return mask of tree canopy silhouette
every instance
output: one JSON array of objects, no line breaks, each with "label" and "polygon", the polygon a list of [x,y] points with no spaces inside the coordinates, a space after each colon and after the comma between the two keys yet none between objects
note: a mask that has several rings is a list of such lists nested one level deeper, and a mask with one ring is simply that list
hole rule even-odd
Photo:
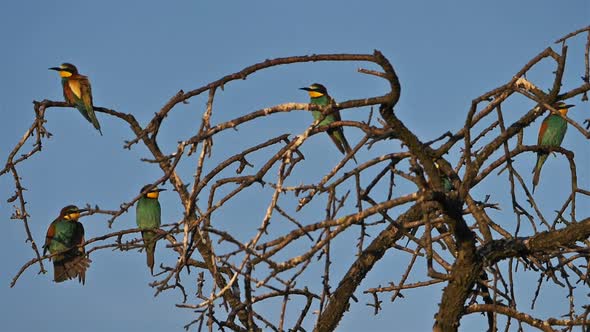
[{"label": "tree canopy silhouette", "polygon": [[[177,91],[145,126],[132,115],[96,105],[93,110],[102,116],[114,117],[127,124],[133,136],[123,144],[128,150],[143,144],[152,155],[143,161],[159,166],[162,177],[150,180],[152,187],[170,184],[179,199],[178,205],[163,208],[183,210],[183,220],[164,220],[158,232],[154,287],[158,293],[176,288],[181,294],[178,307],[194,310],[195,318],[188,327],[243,331],[261,330],[334,331],[352,301],[367,301],[377,315],[388,310],[382,300],[386,295],[391,303],[411,294],[410,289],[444,286],[438,297],[439,308],[433,320],[434,331],[456,331],[464,315],[484,312],[490,332],[515,324],[526,324],[543,331],[587,326],[590,255],[590,216],[577,216],[579,198],[590,196],[590,190],[578,186],[579,172],[590,172],[588,165],[577,165],[574,153],[565,146],[525,145],[523,135],[536,136],[535,120],[549,114],[559,114],[556,102],[584,101],[575,107],[585,111],[590,81],[589,66],[590,26],[558,39],[556,47],[549,47],[534,57],[502,85],[473,99],[459,130],[421,138],[402,121],[404,110],[394,109],[402,92],[402,83],[395,70],[395,63],[376,50],[371,54],[322,54],[271,59],[250,66],[190,91]],[[338,61],[373,67],[357,69],[359,73],[387,82],[388,93],[323,105],[289,102],[249,112],[226,121],[213,122],[219,90],[230,84],[241,84],[250,75],[269,68],[304,63]],[[13,218],[22,221],[26,236],[36,257],[22,266],[13,279],[12,287],[26,270],[35,267],[46,273],[46,261],[57,254],[42,255],[30,230],[23,179],[18,175],[21,162],[33,163],[51,134],[45,129],[46,113],[55,107],[74,107],[65,101],[34,101],[35,119],[9,155],[0,176],[11,174],[16,192],[8,201],[14,204]],[[570,190],[554,217],[543,214],[530,186],[534,164],[516,165],[515,160],[541,151],[568,161]],[[283,134],[255,142],[246,139],[222,161],[212,158],[219,140],[235,139],[223,134],[248,126],[256,126],[266,118],[293,111],[319,111],[323,114],[300,133],[285,125]],[[350,146],[338,164],[303,173],[310,156],[303,151],[309,137],[342,127],[365,135]],[[207,103],[197,130],[192,137],[177,137],[177,148],[167,152],[159,147],[159,129],[172,124],[167,118],[178,106],[200,95],[207,95]],[[88,237],[81,245],[90,257],[96,250],[144,250],[140,228],[130,228]],[[560,317],[533,317],[522,304],[529,300],[534,308],[541,286],[561,288],[570,303],[567,314]],[[236,200],[255,194],[267,198],[266,208],[240,211],[248,219],[248,234],[224,221],[224,212]],[[405,267],[402,275],[387,275],[388,284],[359,288],[364,277],[388,255]],[[565,75],[569,42],[584,43],[585,70],[580,84],[566,92],[561,89],[565,79],[577,82],[580,73]],[[82,215],[104,215],[109,228],[143,196],[139,193],[116,208],[105,209],[90,201]],[[506,181],[505,190],[494,195],[510,195],[512,206],[501,206],[477,188],[485,181]],[[537,290],[532,299],[517,298],[518,276],[526,270],[538,274]],[[574,120],[582,114],[574,110],[565,118],[570,134],[590,138],[589,125]],[[548,70],[539,64],[545,60],[553,63],[551,84],[527,79],[528,72]],[[359,152],[368,152],[377,145],[389,147],[390,153],[361,158]],[[346,114],[352,110],[366,113],[366,121],[346,121]],[[512,209],[513,220],[501,220],[492,212],[496,209]],[[332,249],[336,241],[346,241],[357,255]],[[159,261],[157,251],[175,251],[176,261]],[[279,304],[278,315],[258,309],[266,302]],[[507,107],[513,99],[527,99],[528,109]],[[326,117],[342,111],[342,120],[319,126]],[[306,213],[310,206],[323,207],[323,215]],[[334,273],[334,266],[344,267],[344,273]],[[458,160],[449,158],[451,150],[457,152]]]}]

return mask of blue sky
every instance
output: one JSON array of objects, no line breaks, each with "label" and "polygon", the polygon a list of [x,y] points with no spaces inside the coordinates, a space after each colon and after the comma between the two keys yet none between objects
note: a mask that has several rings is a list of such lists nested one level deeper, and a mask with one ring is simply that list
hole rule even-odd
[{"label": "blue sky", "polygon": [[[472,99],[508,81],[528,60],[562,36],[590,23],[589,1],[500,1],[476,4],[472,1],[435,2],[351,1],[303,1],[291,2],[117,1],[107,0],[98,2],[68,1],[0,2],[0,59],[3,67],[0,104],[0,157],[5,158],[33,120],[32,100],[63,99],[57,74],[46,69],[70,61],[91,78],[95,104],[132,114],[144,125],[178,89],[190,90],[268,58],[319,53],[370,53],[377,48],[395,65],[402,84],[402,96],[396,108],[397,115],[424,141],[461,127]],[[7,235],[0,245],[3,255],[0,276],[0,307],[6,331],[175,331],[193,319],[192,312],[174,308],[181,295],[173,290],[154,298],[143,254],[102,251],[95,254],[84,288],[73,282],[54,284],[50,275],[38,275],[36,266],[26,271],[14,289],[8,284],[21,265],[33,257],[21,223],[10,220],[12,205],[4,202],[14,193],[11,176],[0,177],[0,219]],[[147,150],[137,145],[130,151],[122,149],[125,140],[133,138],[130,129],[119,120],[98,114],[104,133],[103,138],[77,113],[70,109],[49,109],[46,127],[54,136],[44,144],[43,151],[19,166],[26,192],[32,233],[38,244],[42,244],[45,230],[64,205],[92,203],[111,210],[135,196],[142,186],[162,176],[157,168],[138,159],[148,157]],[[359,64],[311,63],[271,69],[230,84],[218,96],[213,122],[220,122],[265,107],[287,102],[304,102],[308,99],[298,88],[317,81],[325,84],[337,101],[376,95],[386,91],[386,85],[380,80],[356,73]],[[436,288],[405,292],[406,299],[386,306],[383,314],[373,317],[363,290],[399,276],[397,257],[387,256],[357,291],[360,301],[342,321],[341,330],[389,330],[394,325],[405,331],[430,330],[441,291]],[[287,132],[297,135],[312,121],[309,113],[294,112],[264,121],[263,126],[225,135],[219,142],[219,159],[272,134]],[[160,135],[162,149],[172,152],[177,141],[195,134],[207,97],[199,97],[173,111]],[[550,157],[537,196],[548,214],[560,207],[563,199],[554,193],[566,191],[569,185],[567,162]],[[315,136],[306,148],[310,164],[331,168],[341,157],[326,137]],[[251,209],[245,199],[238,199],[218,222],[253,232],[263,214],[260,210],[247,211],[254,222],[245,225],[239,214]],[[582,42],[570,46],[564,89],[579,85],[582,72]],[[576,152],[579,165],[589,165],[590,145],[572,128],[562,145]],[[497,217],[507,222],[514,221],[505,187],[490,181],[478,193],[498,192],[491,198],[506,203]],[[173,191],[162,195],[164,219],[168,222],[178,221],[182,214]],[[84,221],[88,237],[110,232],[103,216],[91,216]],[[590,118],[589,105],[574,101],[578,106],[569,115],[577,121]],[[399,149],[399,141],[360,153],[362,158]],[[115,223],[114,229],[134,228],[134,213],[125,214]],[[533,106],[522,99],[512,103],[516,110],[507,117],[512,120]],[[528,175],[535,157],[529,156],[516,159],[522,174]],[[367,109],[343,112],[343,118],[365,120]],[[554,64],[544,72],[532,73],[529,78],[547,83]],[[482,319],[469,317],[462,322],[464,330],[477,329]],[[578,180],[581,187],[590,188],[590,176],[579,168]],[[536,141],[537,122],[525,139],[530,145]],[[322,207],[302,212],[314,222]],[[347,260],[334,266],[336,277],[348,268]],[[320,178],[310,166],[299,176]],[[348,128],[349,140],[355,142],[363,136]],[[579,216],[587,216],[590,209],[579,203]],[[418,309],[426,318],[407,320]],[[183,173],[189,180],[191,165],[186,165]],[[73,316],[64,320],[64,309]],[[566,181],[555,175],[564,172]],[[175,259],[161,254],[160,259]]]}]

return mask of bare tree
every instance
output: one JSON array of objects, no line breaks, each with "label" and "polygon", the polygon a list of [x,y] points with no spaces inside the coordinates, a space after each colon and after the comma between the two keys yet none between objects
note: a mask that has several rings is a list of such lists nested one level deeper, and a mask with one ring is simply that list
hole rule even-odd
[{"label": "bare tree", "polygon": [[[171,265],[161,264],[152,286],[159,292],[175,288],[182,294],[180,308],[194,309],[195,317],[185,328],[248,331],[261,329],[303,331],[312,327],[316,331],[334,331],[357,293],[360,283],[385,254],[409,257],[402,275],[391,275],[390,284],[361,290],[377,314],[384,310],[381,299],[386,294],[392,303],[400,298],[403,290],[444,284],[439,306],[433,322],[435,331],[457,331],[461,318],[472,313],[485,313],[490,331],[527,324],[543,331],[587,329],[590,324],[588,298],[590,255],[590,216],[576,216],[578,196],[590,196],[590,190],[578,187],[578,169],[573,152],[566,148],[523,145],[524,132],[532,136],[530,124],[547,112],[558,113],[554,103],[582,96],[584,102],[590,89],[589,67],[590,27],[586,27],[557,40],[558,50],[549,47],[530,60],[506,83],[473,99],[461,129],[425,143],[397,117],[394,109],[402,90],[392,63],[377,50],[372,54],[329,54],[278,58],[258,63],[196,89],[174,94],[144,128],[133,115],[97,106],[94,111],[126,121],[135,137],[123,145],[128,149],[143,143],[152,155],[147,161],[159,165],[163,175],[151,183],[156,186],[169,181],[179,196],[184,218],[161,226],[160,235],[168,242],[157,250],[174,250],[179,258]],[[360,73],[388,81],[388,94],[345,101],[325,107],[304,103],[286,103],[254,111],[224,122],[212,123],[217,90],[267,68],[306,62],[335,62],[372,63],[380,69],[358,69]],[[320,118],[296,136],[289,132],[254,143],[221,162],[211,164],[214,142],[225,138],[220,134],[283,112],[320,110],[324,116],[336,111],[371,107],[365,122],[341,121],[319,127]],[[52,255],[42,255],[29,229],[25,194],[17,166],[40,151],[50,133],[44,128],[46,112],[53,107],[72,107],[63,101],[34,101],[35,120],[9,155],[0,175],[12,174],[15,189],[13,218],[21,220],[36,258],[24,264],[12,281],[12,287],[25,270],[35,265],[45,273],[44,263]],[[537,152],[553,153],[569,161],[571,190],[555,218],[543,215],[522,174],[529,174],[531,167],[520,169],[513,164],[516,157]],[[309,176],[295,186],[291,180],[306,161],[300,147],[312,136],[343,125],[364,132],[364,136],[334,168],[315,170],[323,176],[318,182]],[[541,286],[561,288],[570,301],[569,312],[563,317],[534,317],[528,314],[513,289],[524,268],[539,274],[538,289],[530,303],[534,307]],[[209,94],[199,130],[191,137],[180,137],[175,151],[162,151],[158,144],[158,132],[176,106],[202,94]],[[264,214],[248,239],[222,223],[224,210],[231,201],[248,193],[248,188],[262,185],[269,201]],[[473,190],[496,171],[507,172],[506,192],[494,194],[510,195],[517,228],[505,227],[510,223],[495,219],[489,212],[501,207],[487,198],[479,201]],[[137,250],[143,248],[138,229],[128,229],[91,238],[84,243],[88,254],[104,249]],[[582,84],[568,91],[561,91],[570,40],[577,42],[586,36]],[[400,141],[403,148],[353,165],[349,162],[358,151],[378,144],[391,145]],[[555,62],[554,80],[550,88],[525,78],[544,59]],[[137,203],[139,195],[121,204],[118,209],[106,210],[88,203],[89,214],[105,214],[110,225]],[[356,237],[357,257],[351,257],[332,252],[332,242],[352,234]],[[531,109],[510,109],[512,122],[507,122],[502,106],[517,95],[530,100]],[[325,216],[303,217],[302,211],[309,205],[325,205]],[[589,130],[567,116],[571,133],[590,138]],[[283,303],[279,314],[268,314],[258,308],[271,301]],[[193,166],[192,181],[184,182],[177,169],[183,163]],[[349,267],[342,278],[332,277],[332,264]],[[426,267],[417,282],[407,282],[421,264]],[[452,162],[444,157],[452,148],[460,152],[460,159]],[[520,224],[530,224],[531,234],[520,234]],[[372,107],[378,108],[382,119],[375,121]],[[414,189],[407,191],[399,190],[401,182]],[[343,214],[349,206],[357,212]],[[446,180],[453,188],[444,190]],[[580,171],[589,172],[587,164]]]}]

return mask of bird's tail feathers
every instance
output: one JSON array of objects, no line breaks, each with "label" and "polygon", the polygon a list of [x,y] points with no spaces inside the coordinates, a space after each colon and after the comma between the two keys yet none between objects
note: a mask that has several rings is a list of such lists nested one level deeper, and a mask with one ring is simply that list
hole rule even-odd
[{"label": "bird's tail feathers", "polygon": [[96,119],[96,114],[94,111],[94,107],[87,107],[83,103],[79,105],[77,105],[77,107],[79,111],[87,121],[91,123],[96,130],[98,130],[101,136],[103,135],[101,130],[100,123],[99,124],[97,117]]},{"label": "bird's tail feathers", "polygon": [[96,116],[93,111],[92,117],[93,118],[89,121],[93,124],[94,128],[98,130],[101,136],[103,136],[100,125]]},{"label": "bird's tail feathers", "polygon": [[78,277],[79,281],[83,284],[85,284],[85,273],[89,266],[92,261],[85,256],[75,256],[71,258],[58,261],[54,261],[54,281],[59,283],[60,282]]},{"label": "bird's tail feathers", "polygon": [[534,169],[533,170],[534,175],[533,176],[533,194],[535,189],[539,182],[542,167],[548,156],[547,154],[539,154],[537,160],[537,162]]},{"label": "bird's tail feathers", "polygon": [[413,236],[414,238],[418,230],[418,227],[415,227],[413,228],[409,231],[409,234],[412,236],[408,236],[408,239],[405,246],[407,247],[411,241]]},{"label": "bird's tail feathers", "polygon": [[94,128],[98,130],[101,136],[103,136],[100,125],[96,117],[96,115],[93,115],[93,119],[91,121],[92,125],[93,123]]},{"label": "bird's tail feathers", "polygon": [[[342,129],[340,127],[340,130],[335,130],[329,135],[337,147],[339,151],[343,154],[349,154],[352,150],[343,133]],[[354,155],[352,155],[352,159],[358,164],[358,163]]]},{"label": "bird's tail feathers", "polygon": [[153,270],[155,262],[155,250],[158,237],[157,233],[150,231],[142,231],[142,237],[144,242],[146,254],[147,261],[147,265],[149,268],[153,276]]}]

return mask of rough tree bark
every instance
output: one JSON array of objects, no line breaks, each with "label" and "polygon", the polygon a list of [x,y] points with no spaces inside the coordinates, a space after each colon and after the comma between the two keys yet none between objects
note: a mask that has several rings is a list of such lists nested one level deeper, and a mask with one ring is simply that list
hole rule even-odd
[{"label": "rough tree bark", "polygon": [[[195,311],[195,319],[185,328],[254,331],[261,330],[336,331],[362,283],[384,256],[411,255],[403,272],[387,285],[364,289],[376,315],[384,309],[378,296],[391,293],[391,303],[400,298],[402,290],[444,284],[434,322],[434,331],[457,331],[464,315],[486,312],[488,330],[495,331],[513,320],[546,331],[587,326],[590,307],[577,297],[588,291],[590,260],[590,216],[578,217],[578,197],[590,196],[590,190],[577,186],[578,171],[588,173],[588,166],[577,167],[574,152],[562,147],[524,146],[523,135],[535,131],[529,126],[544,114],[558,112],[554,103],[579,97],[586,102],[590,83],[590,26],[558,39],[559,51],[547,47],[504,84],[472,100],[461,129],[427,142],[417,136],[394,109],[401,95],[401,83],[390,60],[378,51],[368,54],[327,54],[269,59],[190,91],[175,93],[144,127],[132,115],[97,106],[96,111],[128,124],[133,138],[123,144],[129,150],[142,143],[152,156],[146,162],[158,164],[163,176],[152,180],[153,186],[169,183],[178,195],[184,218],[162,226],[160,233],[168,243],[157,250],[174,250],[178,255],[176,262],[163,262],[152,286],[159,292],[177,288],[183,295],[178,307]],[[387,94],[340,102],[333,107],[289,102],[251,112],[221,123],[211,122],[218,90],[268,68],[299,63],[333,61],[372,64],[381,70],[360,68],[359,72],[387,81]],[[213,140],[222,140],[222,133],[286,112],[320,110],[324,115],[349,109],[367,113],[367,122],[341,121],[318,127],[319,119],[297,135],[290,131],[255,142],[222,161],[212,162]],[[47,111],[55,107],[72,107],[63,101],[34,101],[35,120],[9,155],[0,176],[11,173],[16,194],[7,201],[15,202],[13,219],[21,220],[35,258],[23,265],[12,281],[12,287],[26,270],[37,264],[41,273],[47,272],[43,263],[53,255],[42,255],[30,229],[23,182],[17,168],[40,151],[51,135],[45,128]],[[571,190],[552,222],[541,210],[521,173],[530,173],[515,166],[514,159],[537,152],[549,152],[569,161]],[[301,148],[310,137],[344,125],[365,135],[337,165],[317,170],[323,175],[319,181],[309,178],[299,185],[287,184],[306,159]],[[519,264],[540,274],[533,307],[543,282],[562,287],[570,302],[566,317],[534,317],[516,306],[515,287]],[[220,215],[234,198],[248,194],[247,188],[259,184],[270,190],[266,212],[249,241],[233,229],[224,227]],[[179,137],[176,149],[164,152],[158,144],[160,127],[170,125],[167,117],[177,106],[207,92],[209,98],[201,120],[192,137]],[[506,192],[498,194],[510,195],[517,228],[506,227],[512,223],[495,220],[490,210],[501,208],[494,202],[476,200],[476,187],[487,180],[496,181],[495,171],[507,171]],[[88,254],[108,248],[123,251],[142,249],[140,229],[125,229],[92,237],[83,244]],[[564,81],[579,74],[565,72],[569,42],[578,42],[586,35],[582,83],[568,91],[560,91]],[[102,209],[95,203],[87,203],[88,215],[104,215],[109,228],[141,198],[137,195],[113,209]],[[379,144],[391,147],[394,142],[402,142],[402,148],[393,153],[370,156],[357,165],[350,164],[351,156]],[[531,82],[525,78],[545,58],[556,62],[552,82]],[[332,252],[332,243],[349,233],[358,234],[356,258]],[[510,110],[517,120],[507,123],[502,105],[516,96],[530,100],[529,110]],[[314,205],[325,204],[325,217],[302,219],[302,210]],[[590,138],[590,131],[571,117],[567,117],[571,134]],[[332,277],[331,266],[335,262],[349,269],[338,281]],[[263,310],[279,300],[282,305],[279,315],[269,315]],[[407,282],[419,263],[428,271],[413,282]],[[192,166],[192,174],[180,174],[179,164]],[[379,124],[373,124],[373,107],[379,107]],[[532,230],[526,235],[519,234],[521,222]],[[253,154],[265,156],[253,163]],[[412,190],[399,190],[401,183]]]}]

